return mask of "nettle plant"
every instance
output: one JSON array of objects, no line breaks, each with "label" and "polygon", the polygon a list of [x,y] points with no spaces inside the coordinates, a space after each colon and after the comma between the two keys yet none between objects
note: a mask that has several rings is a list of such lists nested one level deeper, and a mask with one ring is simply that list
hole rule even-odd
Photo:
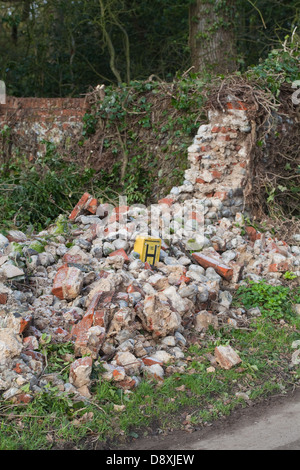
[{"label": "nettle plant", "polygon": [[293,308],[293,304],[300,303],[300,287],[296,288],[292,288],[280,285],[276,286],[271,285],[263,280],[259,282],[250,281],[245,285],[239,287],[236,293],[235,300],[236,305],[242,304],[247,309],[259,306],[262,316],[276,320],[284,319],[289,320],[294,317]]}]

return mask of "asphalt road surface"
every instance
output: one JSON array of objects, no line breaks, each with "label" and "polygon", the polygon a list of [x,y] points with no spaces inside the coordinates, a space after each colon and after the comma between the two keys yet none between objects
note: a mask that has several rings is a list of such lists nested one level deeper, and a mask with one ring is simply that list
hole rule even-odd
[{"label": "asphalt road surface", "polygon": [[161,436],[153,439],[146,439],[135,443],[129,449],[162,450],[184,450],[188,451],[205,450],[300,450],[300,388],[286,396],[275,397],[267,402],[256,405],[235,413],[229,418],[190,434],[181,431],[163,438]]}]

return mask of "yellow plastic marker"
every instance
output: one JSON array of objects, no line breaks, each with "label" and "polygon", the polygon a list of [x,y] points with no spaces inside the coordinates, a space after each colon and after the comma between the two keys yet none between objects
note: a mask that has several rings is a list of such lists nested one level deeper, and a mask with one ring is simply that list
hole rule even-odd
[{"label": "yellow plastic marker", "polygon": [[150,265],[155,266],[159,259],[161,247],[161,239],[154,238],[150,237],[141,236],[137,237],[134,246],[134,251],[140,255],[140,259],[144,262],[148,262]]}]

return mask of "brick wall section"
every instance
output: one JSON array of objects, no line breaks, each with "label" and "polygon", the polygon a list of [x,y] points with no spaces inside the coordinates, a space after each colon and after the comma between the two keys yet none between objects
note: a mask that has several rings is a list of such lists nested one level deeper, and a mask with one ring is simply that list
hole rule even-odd
[{"label": "brick wall section", "polygon": [[245,211],[244,202],[244,193],[247,183],[247,174],[249,167],[249,158],[252,139],[251,126],[247,116],[247,106],[243,103],[229,97],[224,111],[211,110],[208,114],[208,124],[200,126],[192,144],[188,150],[188,159],[191,167],[185,171],[185,180],[181,186],[173,188],[167,197],[175,201],[181,201],[193,197],[202,201],[207,211],[206,216],[207,222],[216,220],[222,217],[235,218],[236,214]]},{"label": "brick wall section", "polygon": [[87,109],[87,106],[84,98],[25,98],[7,97],[5,105],[0,105],[0,129],[6,124],[12,129],[11,137],[12,143],[11,151],[13,154],[16,149],[29,156],[34,156],[44,152],[45,147],[42,143],[42,139],[57,144],[62,144],[67,147],[69,142],[80,135],[82,131],[83,121],[83,117]]},{"label": "brick wall section", "polygon": [[[207,211],[206,219],[216,220],[221,217],[234,217],[245,209],[243,196],[247,181],[248,161],[251,142],[251,125],[247,116],[247,106],[243,103],[229,97],[224,112],[212,110],[208,114],[208,124],[200,126],[192,144],[188,150],[188,159],[191,167],[185,172],[185,180],[181,186],[172,188],[171,193],[164,199],[172,202],[185,200],[194,197],[203,201]],[[8,97],[6,105],[0,105],[0,128],[6,123],[11,125],[13,146],[11,152],[17,149],[29,158],[44,153],[45,149],[42,140],[49,141],[64,147],[68,151],[68,144],[80,138],[83,124],[83,117],[88,108],[84,99],[76,98],[18,98]]]}]

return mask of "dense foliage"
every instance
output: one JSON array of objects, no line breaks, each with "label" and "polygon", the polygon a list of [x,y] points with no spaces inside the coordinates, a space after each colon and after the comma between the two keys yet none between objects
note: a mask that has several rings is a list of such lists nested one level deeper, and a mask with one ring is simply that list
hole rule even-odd
[{"label": "dense foliage", "polygon": [[[88,0],[54,0],[42,1],[20,0],[16,1],[2,0],[0,4],[0,79],[6,81],[8,93],[17,96],[77,96],[87,91],[88,87],[103,83],[108,84],[133,80],[143,80],[154,74],[165,80],[172,80],[176,73],[186,71],[191,65],[189,26],[198,19],[189,14],[189,8],[197,0]],[[299,24],[299,0],[275,0],[271,2],[264,0],[239,0],[234,2],[232,16],[234,34],[233,38],[236,42],[237,66],[241,70],[258,63],[259,58],[266,57],[270,50]],[[212,34],[224,26],[223,14],[226,14],[227,1],[223,0],[214,6],[215,19],[208,29]],[[210,6],[216,2],[198,0],[199,4]],[[204,43],[199,41],[200,49]]]}]

